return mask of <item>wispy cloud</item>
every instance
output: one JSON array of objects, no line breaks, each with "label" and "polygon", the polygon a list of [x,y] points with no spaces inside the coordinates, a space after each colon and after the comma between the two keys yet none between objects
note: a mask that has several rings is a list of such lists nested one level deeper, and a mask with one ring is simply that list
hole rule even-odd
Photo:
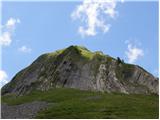
[{"label": "wispy cloud", "polygon": [[71,15],[74,21],[76,19],[81,19],[79,20],[83,23],[85,23],[79,27],[78,31],[83,37],[86,36],[95,36],[97,34],[97,30],[100,30],[104,32],[104,33],[108,32],[111,26],[108,22],[110,18],[111,19],[114,19],[118,13],[116,10],[116,6],[117,4],[116,0],[84,0],[82,4],[78,5],[76,9],[75,10]]},{"label": "wispy cloud", "polygon": [[8,75],[7,74],[4,70],[0,70],[0,88],[7,83],[8,83],[8,79],[7,81],[8,78]]},{"label": "wispy cloud", "polygon": [[144,52],[143,49],[137,47],[137,46],[130,43],[128,43],[127,47],[127,51],[125,51],[125,53],[127,57],[129,63],[133,63],[137,61],[140,57],[144,56]]},{"label": "wispy cloud", "polygon": [[15,30],[16,26],[16,24],[20,23],[20,20],[19,19],[12,18],[8,19],[8,20],[5,25],[2,25],[2,31],[3,31],[1,35],[0,36],[0,45],[5,46],[9,46],[11,44],[12,40],[12,36]]},{"label": "wispy cloud", "polygon": [[22,46],[19,48],[18,47],[18,51],[25,53],[29,53],[33,50],[32,49],[24,45]]}]

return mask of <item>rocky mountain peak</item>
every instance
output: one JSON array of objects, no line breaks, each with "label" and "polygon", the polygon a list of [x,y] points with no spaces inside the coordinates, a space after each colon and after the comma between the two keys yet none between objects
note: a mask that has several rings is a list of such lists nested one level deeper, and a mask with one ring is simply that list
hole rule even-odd
[{"label": "rocky mountain peak", "polygon": [[116,59],[104,54],[100,51],[94,52],[89,51],[87,48],[80,46],[70,46],[70,47],[50,53],[43,54],[39,57],[29,66],[17,73],[11,81],[2,88],[2,95],[7,94],[14,93],[20,95],[26,94],[33,90],[40,90],[45,91],[52,88],[62,87],[73,88],[84,90],[100,91],[105,92],[118,92],[128,94],[132,93],[141,94],[158,94],[158,79],[139,66],[130,64],[124,63],[124,61],[120,59]]}]

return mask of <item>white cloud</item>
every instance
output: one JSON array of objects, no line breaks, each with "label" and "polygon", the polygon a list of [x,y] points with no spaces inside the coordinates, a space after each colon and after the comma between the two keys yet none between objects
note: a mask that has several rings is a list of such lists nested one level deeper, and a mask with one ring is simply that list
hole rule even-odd
[{"label": "white cloud", "polygon": [[5,25],[2,25],[2,31],[3,31],[1,35],[0,36],[0,45],[3,46],[9,46],[11,44],[12,40],[12,34],[14,33],[15,29],[17,23],[20,23],[20,20],[18,19],[11,18],[9,19],[8,20]]},{"label": "white cloud", "polygon": [[7,22],[5,26],[6,26],[6,28],[10,29],[14,29],[17,23],[20,23],[20,19],[10,18]]},{"label": "white cloud", "polygon": [[108,22],[107,20],[115,18],[118,13],[115,9],[117,4],[116,0],[84,0],[82,4],[78,6],[77,7],[75,11],[71,14],[71,18],[72,16],[73,20],[78,19],[80,19],[82,23],[83,21],[85,25],[83,27],[83,25],[79,27],[78,32],[83,36],[95,36],[97,33],[97,29],[100,30],[101,30],[105,33],[108,32],[111,26]]},{"label": "white cloud", "polygon": [[24,45],[25,46],[21,46],[20,48],[17,49],[21,52],[25,53],[29,53],[33,50],[32,49]]},{"label": "white cloud", "polygon": [[124,0],[119,0],[123,3],[126,1]]},{"label": "white cloud", "polygon": [[0,45],[5,46],[9,46],[11,44],[12,40],[11,41],[11,36],[10,32],[6,32],[2,33],[2,35],[0,37]]},{"label": "white cloud", "polygon": [[7,74],[4,70],[0,70],[0,87],[1,87],[7,83],[8,83],[8,79],[7,81],[8,78],[8,75]]},{"label": "white cloud", "polygon": [[144,53],[142,49],[132,45],[130,42],[128,45],[128,48],[126,52],[125,53],[128,59],[129,64],[130,63],[133,63],[137,60],[144,55]]}]

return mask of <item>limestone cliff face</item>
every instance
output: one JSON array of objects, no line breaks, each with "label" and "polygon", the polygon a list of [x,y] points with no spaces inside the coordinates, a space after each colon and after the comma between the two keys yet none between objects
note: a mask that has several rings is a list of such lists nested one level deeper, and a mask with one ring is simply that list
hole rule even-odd
[{"label": "limestone cliff face", "polygon": [[44,91],[51,88],[60,87],[75,88],[83,90],[88,90],[108,92],[117,92],[129,94],[131,93],[142,94],[149,94],[153,93],[158,94],[158,78],[156,78],[142,68],[136,65],[127,64],[122,61],[117,60],[100,52],[94,52],[94,53],[83,47],[75,46],[70,46],[68,48],[51,53],[43,54],[29,66],[18,73],[15,76],[10,83],[6,84],[2,89],[2,95],[10,93],[14,93],[20,95],[28,93],[32,90],[40,90]]}]

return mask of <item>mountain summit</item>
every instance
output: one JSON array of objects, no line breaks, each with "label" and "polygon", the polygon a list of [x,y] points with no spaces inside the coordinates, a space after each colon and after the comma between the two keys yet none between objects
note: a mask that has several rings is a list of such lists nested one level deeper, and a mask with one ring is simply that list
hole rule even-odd
[{"label": "mountain summit", "polygon": [[130,93],[143,94],[158,94],[158,87],[159,85],[158,78],[156,78],[151,74],[139,66],[130,64],[124,63],[124,61],[118,58],[118,59],[113,58],[107,55],[105,55],[101,52],[90,52],[87,48],[79,46],[71,46],[65,49],[56,51],[52,53],[48,53],[44,54],[39,57],[29,66],[17,73],[11,81],[2,88],[2,95],[10,93],[14,93],[18,95],[23,95],[28,93],[33,90],[40,90],[45,91],[51,88],[59,88],[63,87],[70,88],[74,88],[84,90],[100,91],[107,92],[116,92],[130,94]]}]

